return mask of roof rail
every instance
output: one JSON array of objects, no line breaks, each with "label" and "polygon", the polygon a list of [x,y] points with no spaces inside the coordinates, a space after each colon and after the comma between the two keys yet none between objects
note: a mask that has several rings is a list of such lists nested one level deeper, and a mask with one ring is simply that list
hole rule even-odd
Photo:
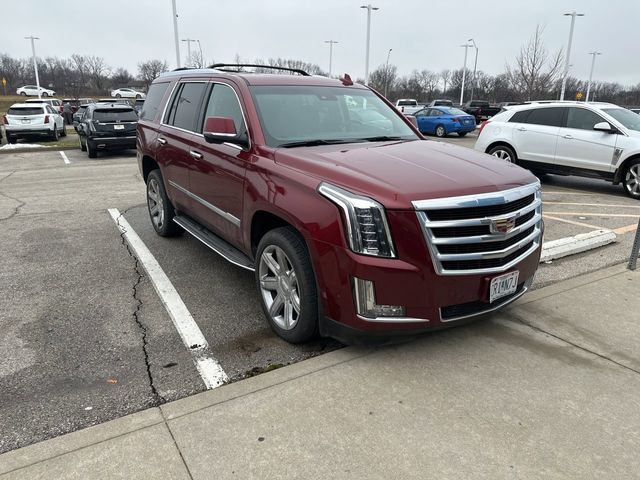
[{"label": "roof rail", "polygon": [[235,72],[235,70],[228,70],[229,67],[233,67],[237,68],[248,67],[261,68],[279,70],[292,72],[297,73],[303,76],[311,76],[306,71],[299,69],[284,67],[267,65],[253,64],[235,64],[217,63],[207,67],[207,68],[216,69],[223,71],[228,71]]},{"label": "roof rail", "polygon": [[176,68],[171,71],[181,71],[193,69],[190,67],[178,67],[180,68]]}]

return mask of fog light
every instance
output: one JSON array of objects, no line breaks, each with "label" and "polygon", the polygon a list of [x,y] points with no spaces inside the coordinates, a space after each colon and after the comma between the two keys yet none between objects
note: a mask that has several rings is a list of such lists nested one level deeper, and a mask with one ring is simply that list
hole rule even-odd
[{"label": "fog light", "polygon": [[376,304],[374,284],[372,281],[360,279],[355,277],[353,278],[354,298],[358,315],[368,318],[389,317],[401,317],[405,316],[405,308],[402,306],[388,305],[380,305]]}]

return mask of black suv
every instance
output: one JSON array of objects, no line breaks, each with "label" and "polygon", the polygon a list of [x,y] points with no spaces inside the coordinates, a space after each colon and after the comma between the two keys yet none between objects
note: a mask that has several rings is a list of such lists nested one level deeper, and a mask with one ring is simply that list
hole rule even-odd
[{"label": "black suv", "polygon": [[138,116],[133,107],[119,104],[104,104],[98,103],[87,106],[86,110],[76,129],[78,131],[81,150],[88,151],[89,158],[96,158],[98,150],[111,149],[136,149],[136,131]]}]

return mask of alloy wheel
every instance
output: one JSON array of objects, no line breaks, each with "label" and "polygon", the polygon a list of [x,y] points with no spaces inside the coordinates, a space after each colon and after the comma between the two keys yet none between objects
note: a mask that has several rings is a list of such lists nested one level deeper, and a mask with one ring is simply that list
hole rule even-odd
[{"label": "alloy wheel", "polygon": [[640,197],[640,162],[630,166],[626,173],[625,180],[625,185],[628,191],[632,196],[636,197]]},{"label": "alloy wheel", "polygon": [[436,130],[436,135],[439,137],[444,137],[446,132],[445,131],[444,127],[440,126],[438,126]]},{"label": "alloy wheel", "polygon": [[153,222],[156,228],[160,230],[163,227],[165,219],[165,214],[164,203],[160,192],[160,188],[156,180],[152,178],[149,180],[147,190],[147,198],[149,211]]},{"label": "alloy wheel", "polygon": [[502,149],[498,149],[493,152],[492,155],[503,160],[510,162],[512,162],[511,154],[507,151]]},{"label": "alloy wheel", "polygon": [[300,317],[300,290],[296,273],[290,260],[282,248],[275,245],[269,245],[264,249],[260,258],[259,268],[260,290],[269,315],[274,323],[284,330],[291,330],[296,326]]}]

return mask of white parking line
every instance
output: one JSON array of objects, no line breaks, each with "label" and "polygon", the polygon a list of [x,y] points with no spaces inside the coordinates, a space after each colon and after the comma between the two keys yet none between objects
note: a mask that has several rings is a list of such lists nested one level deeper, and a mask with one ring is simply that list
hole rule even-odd
[{"label": "white parking line", "polygon": [[107,209],[124,238],[147,273],[156,291],[167,311],[184,344],[192,354],[194,363],[207,389],[215,388],[225,383],[228,377],[218,362],[209,354],[207,341],[172,283],[148,248],[126,220],[120,213],[118,209]]},{"label": "white parking line", "polygon": [[72,164],[71,163],[69,159],[65,153],[64,151],[59,151],[60,154],[65,164],[70,165],[68,164]]}]

